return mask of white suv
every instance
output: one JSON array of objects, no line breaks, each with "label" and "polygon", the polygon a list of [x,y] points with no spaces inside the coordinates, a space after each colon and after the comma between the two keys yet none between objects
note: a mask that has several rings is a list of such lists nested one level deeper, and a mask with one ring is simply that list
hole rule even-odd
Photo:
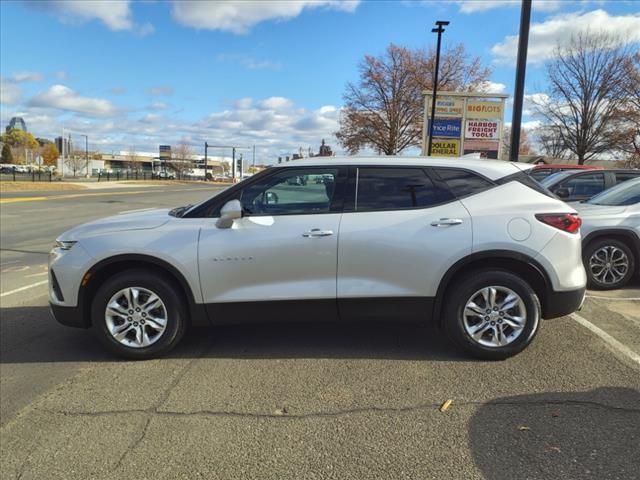
[{"label": "white suv", "polygon": [[148,358],[168,351],[179,341],[188,325],[216,325],[233,322],[360,320],[435,320],[456,344],[477,358],[503,359],[524,350],[536,334],[541,318],[554,318],[578,310],[584,298],[586,278],[581,259],[580,220],[573,209],[552,196],[524,173],[528,165],[486,160],[393,157],[374,158],[330,157],[297,161],[265,170],[196,206],[121,214],[74,228],[60,236],[50,256],[50,304],[56,319],[66,325],[94,328],[100,340],[114,352],[132,358]]}]

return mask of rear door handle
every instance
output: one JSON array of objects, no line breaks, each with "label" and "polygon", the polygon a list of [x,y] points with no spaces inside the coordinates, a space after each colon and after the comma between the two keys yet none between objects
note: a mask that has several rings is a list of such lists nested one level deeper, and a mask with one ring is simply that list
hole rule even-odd
[{"label": "rear door handle", "polygon": [[463,219],[451,218],[441,218],[441,219],[431,222],[431,226],[438,227],[443,227],[448,226],[459,225],[463,223]]},{"label": "rear door handle", "polygon": [[314,228],[302,234],[303,237],[308,238],[322,237],[334,235],[332,230],[323,230],[316,228]]}]

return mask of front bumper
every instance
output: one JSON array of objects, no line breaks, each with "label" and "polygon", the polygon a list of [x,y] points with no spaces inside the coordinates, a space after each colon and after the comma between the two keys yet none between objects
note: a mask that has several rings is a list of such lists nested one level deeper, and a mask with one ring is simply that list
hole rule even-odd
[{"label": "front bumper", "polygon": [[551,319],[564,316],[574,312],[580,309],[585,299],[586,291],[586,286],[578,289],[560,292],[554,291],[549,291],[547,294],[545,303],[543,306],[543,319]]},{"label": "front bumper", "polygon": [[89,328],[90,323],[84,314],[84,309],[80,306],[76,306],[70,307],[57,305],[50,302],[50,310],[55,319],[61,324],[66,326],[82,328]]}]

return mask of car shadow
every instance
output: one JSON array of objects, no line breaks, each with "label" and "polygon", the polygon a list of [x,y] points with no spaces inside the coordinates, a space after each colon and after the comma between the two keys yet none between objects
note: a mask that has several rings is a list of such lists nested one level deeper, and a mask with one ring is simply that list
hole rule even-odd
[{"label": "car shadow", "polygon": [[553,479],[592,479],[596,480],[631,478],[638,478],[638,446],[640,442],[640,392],[636,389],[607,387],[585,392],[559,393],[546,393],[499,398],[482,405],[469,422],[469,437],[470,449],[475,463],[486,479],[534,480]]},{"label": "car shadow", "polygon": [[[475,362],[456,350],[434,326],[421,326],[408,323],[377,322],[344,324],[332,323],[245,324],[190,329],[177,347],[166,356],[170,358],[233,358],[252,359],[259,358],[274,359],[297,358],[360,358]],[[91,329],[79,329],[62,326],[55,321],[47,306],[4,308],[0,310],[0,363],[120,361],[117,357],[107,352],[95,337]]]}]

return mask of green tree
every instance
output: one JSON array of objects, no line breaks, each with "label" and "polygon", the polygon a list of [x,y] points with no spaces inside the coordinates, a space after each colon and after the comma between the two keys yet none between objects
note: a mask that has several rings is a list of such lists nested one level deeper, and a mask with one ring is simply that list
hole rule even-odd
[{"label": "green tree", "polygon": [[11,150],[11,149],[7,143],[4,143],[2,148],[1,159],[1,163],[6,164],[13,164],[13,156]]},{"label": "green tree", "polygon": [[31,150],[38,148],[39,145],[37,141],[31,133],[16,129],[11,129],[10,131],[2,135],[2,142],[8,144],[12,147],[22,147]]},{"label": "green tree", "polygon": [[42,149],[42,153],[43,163],[46,165],[55,165],[60,155],[57,148],[55,144],[51,143],[46,143]]}]

